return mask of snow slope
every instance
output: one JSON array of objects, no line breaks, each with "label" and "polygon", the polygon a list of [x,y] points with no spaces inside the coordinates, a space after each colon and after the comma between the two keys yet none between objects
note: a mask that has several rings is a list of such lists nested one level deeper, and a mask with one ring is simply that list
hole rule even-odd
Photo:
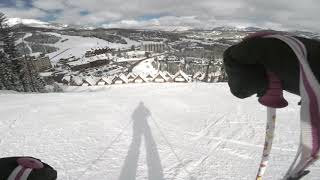
[{"label": "snow slope", "polygon": [[[255,178],[256,173],[263,147],[265,122],[265,108],[259,105],[255,97],[244,100],[235,99],[230,93],[226,84],[194,84],[162,84],[126,85],[98,87],[69,87],[65,90],[70,93],[40,94],[20,94],[0,93],[0,150],[1,156],[11,156],[22,155],[35,156],[52,165],[58,172],[59,180],[147,180],[204,180],[223,179],[246,180]],[[290,94],[285,95],[291,106],[279,111],[274,147],[272,152],[270,166],[267,170],[265,179],[269,180],[280,179],[287,169],[293,159],[298,144],[299,134],[299,114],[298,97]],[[317,180],[320,176],[320,163],[312,167],[312,172],[304,179]]]},{"label": "snow slope", "polygon": [[45,25],[49,25],[49,23],[48,22],[44,22],[39,20],[33,19],[29,19],[13,18],[8,18],[7,23],[9,26],[13,26],[18,24],[31,25],[36,25],[36,27],[41,26],[39,27],[43,26],[48,27]]},{"label": "snow slope", "polygon": [[69,39],[66,41],[62,42],[60,41],[52,45],[59,48],[59,50],[55,52],[49,54],[49,57],[53,59],[50,60],[54,63],[58,61],[59,59],[64,58],[68,58],[72,56],[74,56],[77,58],[82,58],[88,50],[99,48],[104,48],[107,46],[110,48],[116,48],[114,49],[123,48],[128,48],[132,46],[133,45],[139,45],[140,43],[132,40],[124,39],[126,40],[128,44],[123,44],[111,43],[107,41],[100,39],[92,37],[71,36],[58,34],[59,33],[46,33],[49,34],[54,35],[58,37],[61,37],[63,41],[64,40]]},{"label": "snow slope", "polygon": [[68,25],[53,23],[46,22],[35,19],[31,19],[13,18],[8,18],[7,22],[8,26],[13,26],[21,24],[24,25],[32,27],[42,28],[55,29],[62,29],[68,27]]},{"label": "snow slope", "polygon": [[154,58],[151,58],[147,59],[141,62],[132,69],[132,71],[134,74],[146,76],[150,74],[153,75],[154,75],[158,72],[158,68],[153,67],[152,63],[154,62]]}]

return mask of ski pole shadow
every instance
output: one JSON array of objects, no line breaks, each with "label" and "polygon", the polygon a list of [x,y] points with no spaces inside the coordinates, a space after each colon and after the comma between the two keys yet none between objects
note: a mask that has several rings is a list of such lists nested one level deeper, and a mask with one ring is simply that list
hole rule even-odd
[{"label": "ski pole shadow", "polygon": [[144,102],[140,102],[140,103],[133,113],[132,115],[133,123],[133,134],[132,141],[122,168],[119,178],[119,180],[136,180],[139,156],[140,152],[139,152],[141,144],[142,138],[144,135],[146,153],[146,157],[148,170],[148,180],[164,180],[163,169],[158,151],[157,146],[152,135],[150,127],[148,123],[148,119],[151,115],[151,113],[143,103]]}]

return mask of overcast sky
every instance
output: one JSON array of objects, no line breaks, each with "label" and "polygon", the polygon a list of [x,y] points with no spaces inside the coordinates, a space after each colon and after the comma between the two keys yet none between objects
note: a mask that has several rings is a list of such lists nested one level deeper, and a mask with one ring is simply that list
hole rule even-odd
[{"label": "overcast sky", "polygon": [[175,26],[173,27],[209,28],[226,25],[239,27],[252,26],[277,29],[281,30],[286,29],[308,30],[318,32],[320,32],[320,0],[0,0],[0,11],[4,13],[9,17],[31,18],[45,21],[83,25],[92,25],[108,27],[147,28],[166,27]]}]

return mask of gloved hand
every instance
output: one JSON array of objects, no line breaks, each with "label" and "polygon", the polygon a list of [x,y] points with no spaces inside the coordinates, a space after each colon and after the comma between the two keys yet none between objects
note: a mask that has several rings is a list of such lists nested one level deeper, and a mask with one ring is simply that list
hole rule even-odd
[{"label": "gloved hand", "polygon": [[[28,180],[56,180],[57,178],[57,173],[52,167],[47,164],[42,162],[44,168],[32,170],[28,178]],[[17,160],[22,157],[8,157],[4,158],[0,158],[0,179],[2,180],[6,180],[17,166],[19,165],[17,161]]]},{"label": "gloved hand", "polygon": [[[252,38],[246,39],[236,45],[229,47],[224,53],[224,63],[227,75],[228,75],[228,84],[233,95],[240,98],[245,98],[257,94],[259,97],[265,94],[268,86],[268,80],[266,74],[266,70],[274,72],[282,82],[283,89],[289,92],[299,95],[299,63],[296,56],[289,46],[280,40],[273,38],[252,37]],[[303,38],[297,38],[304,43],[307,49],[309,64],[314,74],[319,81],[320,77],[320,41]]]}]

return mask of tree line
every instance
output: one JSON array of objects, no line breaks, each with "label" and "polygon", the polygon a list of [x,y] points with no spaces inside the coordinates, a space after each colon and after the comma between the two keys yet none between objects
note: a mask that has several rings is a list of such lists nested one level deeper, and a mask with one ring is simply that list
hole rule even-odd
[{"label": "tree line", "polygon": [[0,90],[12,90],[20,92],[44,92],[45,88],[45,84],[36,71],[34,67],[31,59],[26,55],[19,57],[17,48],[15,42],[14,33],[12,27],[7,26],[7,19],[5,15],[0,12]]}]

